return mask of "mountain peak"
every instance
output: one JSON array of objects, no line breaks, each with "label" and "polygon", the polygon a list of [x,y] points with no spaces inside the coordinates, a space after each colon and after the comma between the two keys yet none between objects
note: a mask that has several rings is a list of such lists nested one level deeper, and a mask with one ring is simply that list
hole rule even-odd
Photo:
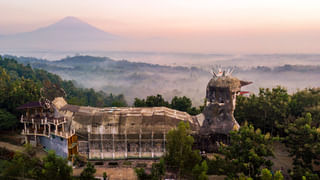
[{"label": "mountain peak", "polygon": [[[78,38],[85,37],[90,37],[92,39],[106,39],[115,38],[116,36],[114,35],[99,29],[80,19],[72,16],[68,16],[46,27],[41,28],[33,32],[35,32],[48,33],[57,35],[62,36],[64,35],[69,37],[73,37],[73,36]],[[99,36],[99,38],[93,38],[93,36]]]},{"label": "mountain peak", "polygon": [[87,24],[87,23],[81,20],[80,19],[73,16],[68,16],[58,21],[56,24]]}]

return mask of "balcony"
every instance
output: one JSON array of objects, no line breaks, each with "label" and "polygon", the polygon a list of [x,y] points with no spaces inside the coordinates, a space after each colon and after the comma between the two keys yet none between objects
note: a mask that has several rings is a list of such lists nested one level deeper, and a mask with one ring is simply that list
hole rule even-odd
[{"label": "balcony", "polygon": [[48,124],[59,125],[67,122],[66,118],[64,117],[56,118],[52,117],[40,116],[34,116],[26,117],[22,115],[21,118],[20,122],[23,123],[30,123],[35,124],[33,123],[40,124]]}]

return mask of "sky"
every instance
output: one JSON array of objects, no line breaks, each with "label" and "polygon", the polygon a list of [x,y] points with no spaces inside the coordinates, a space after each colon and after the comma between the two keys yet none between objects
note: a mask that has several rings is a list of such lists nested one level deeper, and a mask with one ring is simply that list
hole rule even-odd
[{"label": "sky", "polygon": [[[315,53],[320,52],[320,0],[314,0],[192,0],[96,0],[0,0],[0,34],[10,34],[29,31],[54,23],[67,16],[73,16],[81,19],[105,31],[124,36],[139,38],[149,38],[163,41],[158,44],[165,46],[167,39],[174,39],[176,43],[170,43],[169,48],[179,51],[188,50],[192,51],[251,52]],[[187,42],[188,46],[181,46]]]}]

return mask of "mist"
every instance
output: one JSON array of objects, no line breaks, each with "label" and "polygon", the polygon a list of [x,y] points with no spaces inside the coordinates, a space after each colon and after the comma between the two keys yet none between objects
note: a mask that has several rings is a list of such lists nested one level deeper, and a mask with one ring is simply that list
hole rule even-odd
[{"label": "mist", "polygon": [[[320,70],[319,59],[320,55],[281,55],[277,54],[267,55],[204,55],[200,56],[187,54],[168,54],[162,55],[148,54],[144,57],[158,56],[160,58],[167,58],[167,61],[173,60],[178,63],[172,65],[163,65],[138,62],[123,60],[115,60],[107,57],[79,56],[69,57],[56,61],[40,60],[36,58],[15,57],[20,63],[29,64],[35,68],[40,68],[59,75],[64,79],[69,80],[74,80],[79,87],[92,88],[115,94],[123,94],[130,106],[133,102],[135,98],[145,98],[150,95],[162,94],[165,99],[170,101],[175,96],[186,96],[191,98],[194,106],[202,105],[204,101],[206,88],[208,82],[212,77],[210,71],[214,68],[221,66],[224,68],[234,68],[233,76],[245,81],[251,81],[254,83],[242,89],[251,93],[258,93],[260,88],[272,88],[279,85],[288,89],[288,93],[292,93],[305,88],[320,87]],[[201,63],[192,63],[191,59],[196,59],[200,59]],[[137,54],[136,60],[143,54]],[[188,57],[190,58],[183,61],[183,57]]]}]

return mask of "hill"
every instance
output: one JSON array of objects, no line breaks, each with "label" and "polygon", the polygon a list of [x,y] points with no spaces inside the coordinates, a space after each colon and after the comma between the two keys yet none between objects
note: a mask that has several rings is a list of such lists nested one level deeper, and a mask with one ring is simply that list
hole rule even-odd
[{"label": "hill", "polygon": [[0,47],[6,49],[21,49],[28,50],[32,49],[49,50],[65,50],[69,49],[76,50],[86,49],[87,50],[91,48],[95,49],[98,47],[112,43],[121,39],[119,36],[103,31],[77,18],[73,17],[65,17],[65,18],[57,22],[46,27],[43,27],[30,32],[26,32],[10,35],[6,35],[0,36],[0,40],[1,42]]},{"label": "hill", "polygon": [[118,95],[108,94],[102,91],[98,92],[92,89],[77,88],[72,81],[63,80],[57,75],[47,72],[48,71],[33,68],[29,65],[26,66],[18,63],[14,59],[6,58],[2,58],[0,55],[0,130],[17,127],[18,121],[21,112],[16,109],[19,106],[28,102],[39,100],[41,95],[40,90],[43,86],[54,84],[59,87],[61,87],[65,90],[68,103],[77,105],[102,107],[109,106],[126,106],[126,102],[123,95]]},{"label": "hill", "polygon": [[[25,65],[29,64],[33,67],[43,69],[58,75],[67,80],[74,80],[79,87],[92,88],[116,94],[125,94],[127,102],[131,104],[136,97],[141,98],[151,95],[162,94],[166,100],[170,100],[173,96],[186,96],[191,98],[194,106],[198,106],[203,104],[207,82],[212,77],[207,68],[186,67],[178,66],[169,66],[136,62],[130,62],[126,60],[114,60],[107,57],[81,56],[67,57],[57,61],[47,61],[42,59],[38,59],[25,57],[12,57]],[[280,66],[259,66],[246,68],[242,67],[235,67],[234,76],[238,77],[244,80],[253,81],[251,85],[244,88],[254,93],[258,92],[260,87],[270,88],[279,85],[286,87],[290,93],[295,92],[297,88],[302,89],[310,87],[319,87],[320,83],[318,80],[320,77],[320,66],[304,65],[284,65]]]}]

